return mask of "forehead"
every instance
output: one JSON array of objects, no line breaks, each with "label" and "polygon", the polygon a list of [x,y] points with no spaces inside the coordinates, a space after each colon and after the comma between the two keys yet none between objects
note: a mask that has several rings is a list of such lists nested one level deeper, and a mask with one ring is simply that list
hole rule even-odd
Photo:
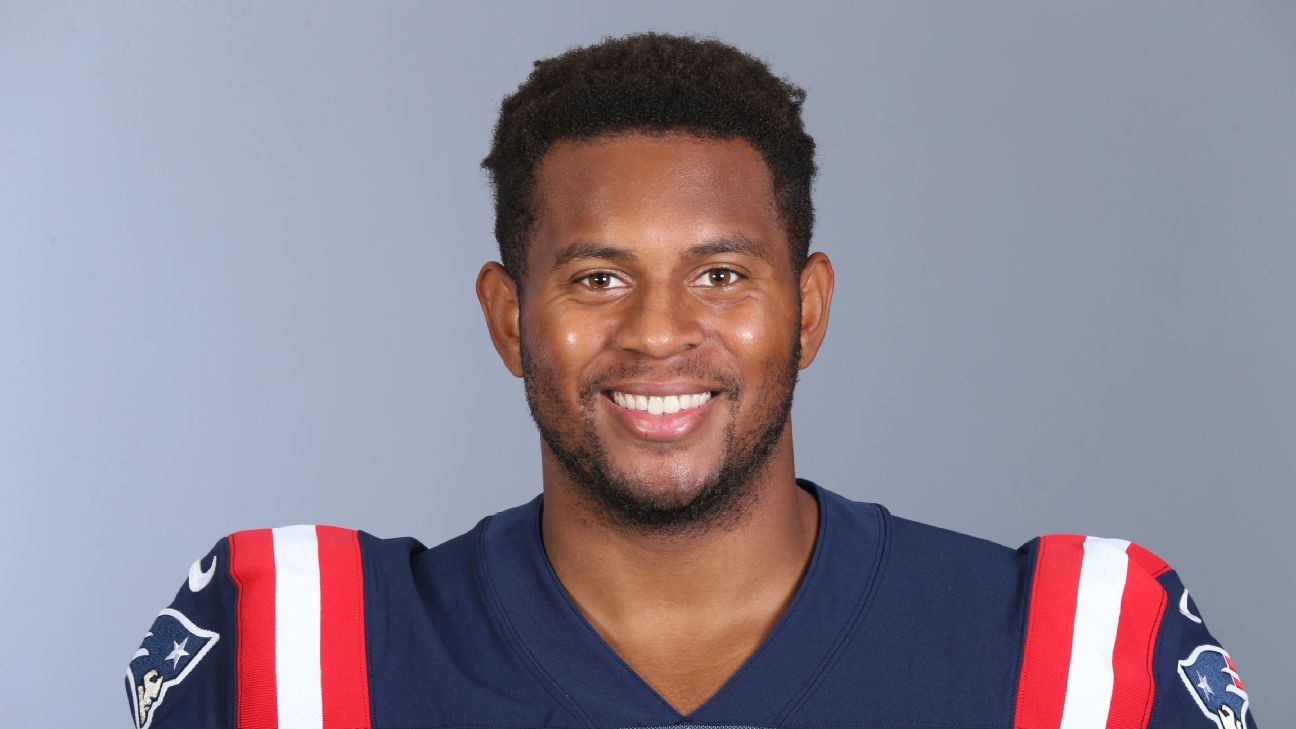
[{"label": "forehead", "polygon": [[748,141],[739,138],[713,139],[681,134],[652,135],[626,134],[585,141],[560,141],[551,146],[539,166],[535,190],[539,215],[533,240],[541,247],[561,245],[583,237],[630,244],[663,237],[682,242],[701,236],[742,234],[755,240],[785,240],[773,194],[772,175],[762,156]]}]

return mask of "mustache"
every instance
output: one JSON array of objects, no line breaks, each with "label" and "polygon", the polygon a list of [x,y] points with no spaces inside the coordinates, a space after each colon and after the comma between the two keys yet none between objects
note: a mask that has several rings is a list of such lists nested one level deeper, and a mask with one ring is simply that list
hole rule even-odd
[{"label": "mustache", "polygon": [[652,379],[688,378],[719,382],[724,390],[736,396],[742,392],[741,378],[735,372],[714,367],[699,357],[683,357],[664,367],[662,364],[645,361],[631,362],[594,372],[582,382],[578,390],[578,396],[582,406],[589,406],[600,392],[606,389],[605,384],[617,380],[642,378]]}]

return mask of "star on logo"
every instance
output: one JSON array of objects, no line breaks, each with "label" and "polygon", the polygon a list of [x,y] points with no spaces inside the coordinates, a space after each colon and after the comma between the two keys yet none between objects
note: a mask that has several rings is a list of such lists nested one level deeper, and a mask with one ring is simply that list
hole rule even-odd
[{"label": "star on logo", "polygon": [[173,670],[178,667],[178,663],[181,658],[191,655],[185,649],[188,640],[187,636],[182,642],[178,643],[173,642],[174,648],[164,660],[168,660],[173,662]]},{"label": "star on logo", "polygon": [[1195,685],[1199,688],[1201,688],[1206,698],[1209,698],[1214,692],[1211,688],[1206,678],[1199,672],[1196,673],[1200,681]]}]

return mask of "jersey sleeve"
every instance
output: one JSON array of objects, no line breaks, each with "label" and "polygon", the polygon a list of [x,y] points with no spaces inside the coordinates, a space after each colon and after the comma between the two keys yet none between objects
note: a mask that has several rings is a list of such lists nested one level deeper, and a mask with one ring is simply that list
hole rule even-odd
[{"label": "jersey sleeve", "polygon": [[297,525],[237,532],[222,540],[203,558],[195,562],[174,601],[157,616],[128,667],[126,681],[130,710],[137,729],[265,729],[269,727],[321,727],[325,729],[365,729],[371,726],[366,637],[366,606],[364,564],[358,531],[320,525]]},{"label": "jersey sleeve", "polygon": [[187,577],[172,602],[155,617],[126,668],[125,684],[131,717],[137,729],[233,729],[236,589],[231,577],[229,539],[225,537],[191,566]]},{"label": "jersey sleeve", "polygon": [[1193,599],[1175,571],[1168,569],[1156,579],[1166,593],[1167,607],[1156,640],[1154,669],[1159,690],[1155,702],[1149,729],[1193,728],[1213,729],[1258,729],[1250,707],[1250,698],[1233,658],[1210,633]]},{"label": "jersey sleeve", "polygon": [[1154,553],[1125,540],[1071,535],[1049,535],[1033,541],[1022,548],[1033,556],[1014,726],[1036,729],[1079,726],[1127,729],[1256,729],[1247,694],[1231,657],[1210,634],[1176,573]]}]

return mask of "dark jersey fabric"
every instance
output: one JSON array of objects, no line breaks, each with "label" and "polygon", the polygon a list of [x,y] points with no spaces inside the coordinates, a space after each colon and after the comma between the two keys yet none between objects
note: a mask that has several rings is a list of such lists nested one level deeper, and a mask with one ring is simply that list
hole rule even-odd
[{"label": "dark jersey fabric", "polygon": [[[410,538],[384,539],[360,532],[364,584],[364,623],[371,729],[606,729],[679,725],[820,729],[880,728],[891,729],[1008,729],[1014,726],[1037,540],[1016,549],[897,517],[878,505],[851,501],[809,481],[797,481],[819,501],[819,531],[811,563],[790,608],[761,646],[713,697],[688,717],[675,712],[608,647],[567,596],[545,556],[540,530],[541,498],[483,519],[473,530],[430,549]],[[147,720],[152,729],[260,729],[238,726],[238,587],[226,568],[219,568],[207,590],[181,589],[169,609],[220,638],[213,642],[196,632],[194,645],[207,648],[199,663],[162,662],[163,671],[190,673],[169,687]],[[1225,729],[1184,683],[1180,664],[1196,646],[1216,643],[1203,626],[1174,609],[1183,588],[1172,571],[1159,578],[1171,600],[1155,640],[1155,691],[1147,727]],[[201,564],[230,564],[228,539],[222,539]],[[1240,726],[1256,727],[1246,713]]]}]

